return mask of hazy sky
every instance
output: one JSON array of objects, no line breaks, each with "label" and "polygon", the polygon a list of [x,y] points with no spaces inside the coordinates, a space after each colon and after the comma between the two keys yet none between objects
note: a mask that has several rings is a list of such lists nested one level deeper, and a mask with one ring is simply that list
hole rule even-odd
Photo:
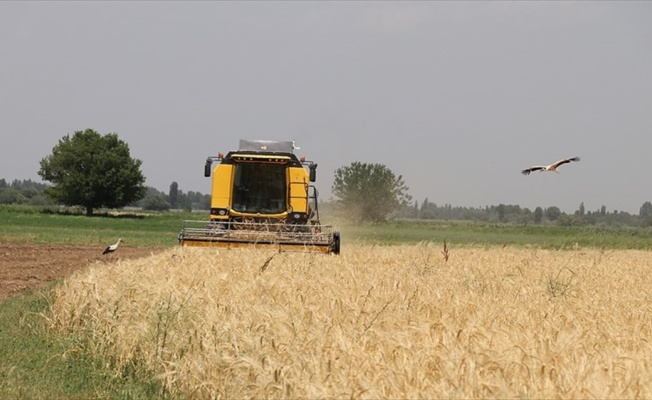
[{"label": "hazy sky", "polygon": [[[589,212],[604,206],[637,214],[644,201],[652,201],[652,2],[416,2],[272,1],[220,2],[200,1],[0,2],[0,178],[41,180],[37,174],[39,163],[65,135],[89,128],[104,134],[113,132],[130,145],[131,155],[141,161],[147,184],[167,193],[170,183],[177,180],[181,190],[210,193],[210,180],[202,176],[206,157],[237,148],[239,139],[297,140],[300,154],[319,164],[317,186],[323,198],[330,198],[334,170],[355,161],[383,164],[404,177],[414,200],[473,207],[513,203],[528,208],[555,206],[572,213],[582,201]],[[580,155],[581,162],[562,166],[559,173],[519,174],[522,168]]]}]

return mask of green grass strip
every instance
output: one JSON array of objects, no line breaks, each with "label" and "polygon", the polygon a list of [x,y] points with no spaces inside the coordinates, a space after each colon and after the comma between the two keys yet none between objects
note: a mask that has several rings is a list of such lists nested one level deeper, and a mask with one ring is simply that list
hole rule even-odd
[{"label": "green grass strip", "polygon": [[43,316],[48,314],[48,299],[40,292],[32,292],[12,297],[0,303],[0,399],[138,399],[161,398],[162,389],[142,371],[132,371],[129,375],[116,377],[112,376],[104,361],[91,358],[77,347],[72,338],[58,336],[48,331],[47,322]]}]

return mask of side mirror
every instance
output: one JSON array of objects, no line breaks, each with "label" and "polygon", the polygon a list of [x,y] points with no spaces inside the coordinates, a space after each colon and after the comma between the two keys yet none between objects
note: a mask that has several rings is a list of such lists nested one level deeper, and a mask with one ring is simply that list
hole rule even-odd
[{"label": "side mirror", "polygon": [[211,173],[211,167],[212,163],[211,160],[207,160],[205,165],[204,174],[205,177],[210,177]]},{"label": "side mirror", "polygon": [[315,182],[316,180],[316,172],[317,164],[311,164],[309,167],[309,178],[310,182]]}]

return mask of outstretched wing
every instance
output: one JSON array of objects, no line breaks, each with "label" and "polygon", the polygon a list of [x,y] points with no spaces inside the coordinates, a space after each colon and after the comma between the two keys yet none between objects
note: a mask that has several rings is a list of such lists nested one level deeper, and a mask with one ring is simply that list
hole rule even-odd
[{"label": "outstretched wing", "polygon": [[533,166],[531,167],[530,167],[521,171],[521,173],[525,175],[529,175],[531,172],[536,171],[544,170],[547,167],[543,166]]},{"label": "outstretched wing", "polygon": [[563,159],[558,161],[551,165],[555,168],[560,166],[561,165],[575,161],[580,161],[580,157],[572,157],[574,158]]}]

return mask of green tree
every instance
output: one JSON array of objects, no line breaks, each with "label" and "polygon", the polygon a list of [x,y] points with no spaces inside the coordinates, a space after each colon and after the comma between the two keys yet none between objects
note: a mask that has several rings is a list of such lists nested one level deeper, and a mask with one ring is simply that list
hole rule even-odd
[{"label": "green tree", "polygon": [[499,204],[497,207],[498,216],[498,220],[501,222],[504,222],[505,220],[506,206],[503,204]]},{"label": "green tree", "polygon": [[539,224],[542,222],[543,214],[543,209],[540,207],[536,207],[534,213],[534,220],[535,224]]},{"label": "green tree", "polygon": [[142,201],[142,208],[146,210],[155,211],[169,211],[171,206],[163,194],[154,194],[148,193]]},{"label": "green tree", "polygon": [[46,194],[57,202],[67,205],[76,205],[84,207],[88,216],[92,215],[95,208],[119,208],[142,198],[147,193],[144,184],[145,179],[140,169],[142,161],[132,158],[127,144],[114,133],[102,135],[88,128],[84,131],[76,131],[73,136],[65,135],[53,149],[52,153],[41,160],[39,174],[43,179],[52,183],[51,187],[46,190]]},{"label": "green tree", "polygon": [[549,207],[545,210],[545,214],[546,218],[550,221],[554,221],[562,214],[559,208],[555,206],[551,207]]},{"label": "green tree", "polygon": [[571,215],[561,214],[557,219],[556,221],[559,226],[581,226],[585,225],[585,223],[584,219],[580,216],[576,214],[575,215]]},{"label": "green tree", "polygon": [[21,204],[25,203],[29,200],[16,189],[12,188],[5,188],[0,191],[0,204]]},{"label": "green tree", "polygon": [[646,200],[640,208],[639,215],[639,217],[644,218],[652,217],[652,203]]},{"label": "green tree", "polygon": [[169,194],[168,196],[171,207],[176,209],[178,205],[178,201],[179,193],[178,183],[175,181],[173,182],[172,182],[169,188]]},{"label": "green tree", "polygon": [[346,211],[347,215],[359,222],[365,221],[378,222],[384,221],[389,214],[409,204],[412,198],[408,193],[409,188],[405,184],[401,176],[396,176],[392,171],[382,164],[374,164],[354,162],[350,166],[340,167],[335,172],[335,177],[332,189],[333,195],[338,198],[338,205]]}]

